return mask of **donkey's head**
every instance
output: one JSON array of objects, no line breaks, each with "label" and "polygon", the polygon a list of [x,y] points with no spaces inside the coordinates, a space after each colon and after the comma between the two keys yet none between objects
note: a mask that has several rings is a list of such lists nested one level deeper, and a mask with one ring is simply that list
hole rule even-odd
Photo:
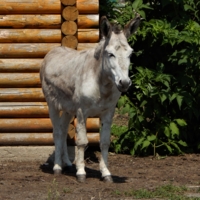
[{"label": "donkey's head", "polygon": [[135,18],[130,21],[124,28],[124,30],[120,30],[117,26],[111,25],[107,18],[105,16],[101,18],[100,27],[103,38],[104,36],[105,42],[104,51],[102,52],[103,60],[103,69],[116,85],[118,89],[120,92],[124,92],[128,90],[129,86],[131,85],[131,81],[128,75],[129,68],[130,62],[130,57],[133,51],[133,50],[129,45],[127,41],[128,38],[135,32],[139,25],[141,19],[139,15],[137,14]]}]

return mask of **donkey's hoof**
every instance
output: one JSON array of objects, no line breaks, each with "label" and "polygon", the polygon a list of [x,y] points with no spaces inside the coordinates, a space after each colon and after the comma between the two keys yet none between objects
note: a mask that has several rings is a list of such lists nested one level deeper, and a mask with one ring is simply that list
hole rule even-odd
[{"label": "donkey's hoof", "polygon": [[58,169],[55,169],[54,171],[54,175],[61,175],[62,174],[62,170]]},{"label": "donkey's hoof", "polygon": [[107,175],[109,176],[102,177],[103,182],[108,183],[113,183],[113,180],[111,175]]},{"label": "donkey's hoof", "polygon": [[81,183],[84,183],[86,179],[86,175],[77,175],[77,181]]}]

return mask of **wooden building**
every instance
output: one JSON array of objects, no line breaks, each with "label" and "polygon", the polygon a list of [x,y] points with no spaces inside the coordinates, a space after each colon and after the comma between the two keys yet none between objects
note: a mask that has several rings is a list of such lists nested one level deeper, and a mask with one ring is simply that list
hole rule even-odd
[{"label": "wooden building", "polygon": [[[52,126],[48,114],[48,108],[42,92],[39,76],[39,72],[42,60],[46,53],[53,48],[61,45],[80,50],[95,46],[99,39],[99,0],[17,0],[13,1],[7,0],[1,0],[0,13],[0,146],[7,145],[53,145],[52,132]],[[99,142],[99,118],[90,118],[87,122],[88,139],[91,144]],[[75,144],[75,134],[76,118],[71,123],[68,132],[68,139],[71,144]]]}]

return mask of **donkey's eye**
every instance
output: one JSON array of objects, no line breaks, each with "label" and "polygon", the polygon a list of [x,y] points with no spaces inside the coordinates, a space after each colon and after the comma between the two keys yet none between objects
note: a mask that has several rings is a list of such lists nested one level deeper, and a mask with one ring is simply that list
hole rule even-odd
[{"label": "donkey's eye", "polygon": [[111,57],[115,57],[115,55],[111,53],[108,53],[108,56]]}]

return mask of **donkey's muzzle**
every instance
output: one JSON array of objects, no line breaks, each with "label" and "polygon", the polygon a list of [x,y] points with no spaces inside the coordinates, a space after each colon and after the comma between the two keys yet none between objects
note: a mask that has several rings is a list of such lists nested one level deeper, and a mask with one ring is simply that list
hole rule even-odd
[{"label": "donkey's muzzle", "polygon": [[126,92],[131,85],[132,83],[132,82],[129,78],[127,79],[120,79],[118,85],[118,90],[121,92]]}]

